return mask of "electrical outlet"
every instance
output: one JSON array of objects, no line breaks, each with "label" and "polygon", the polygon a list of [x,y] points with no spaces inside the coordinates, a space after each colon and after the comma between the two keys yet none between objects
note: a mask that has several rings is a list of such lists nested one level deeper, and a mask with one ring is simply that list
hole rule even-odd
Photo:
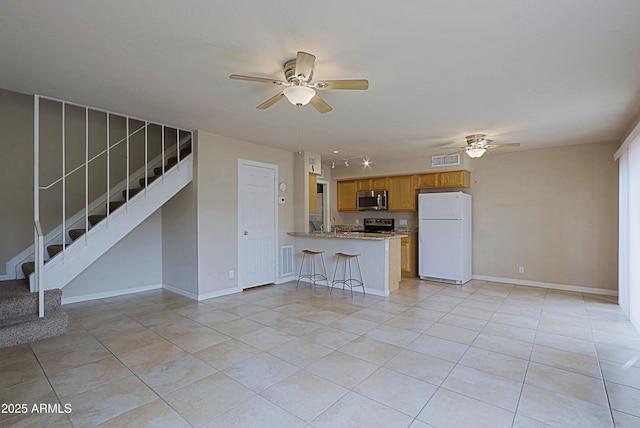
[{"label": "electrical outlet", "polygon": [[402,226],[407,226],[407,220],[405,219],[400,219],[399,221],[399,225]]},{"label": "electrical outlet", "polygon": [[525,273],[525,269],[524,266],[519,266],[518,271],[520,274],[524,274]]},{"label": "electrical outlet", "polygon": [[234,278],[234,270],[230,270],[229,273],[229,278],[232,279]]},{"label": "electrical outlet", "polygon": [[357,217],[355,220],[355,224],[358,225],[359,224],[359,220]]}]

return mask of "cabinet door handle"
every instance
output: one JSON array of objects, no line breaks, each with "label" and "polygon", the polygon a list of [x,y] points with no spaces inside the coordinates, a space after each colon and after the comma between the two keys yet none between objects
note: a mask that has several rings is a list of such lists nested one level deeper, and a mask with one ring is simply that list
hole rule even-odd
[{"label": "cabinet door handle", "polygon": [[243,235],[247,236],[248,234],[249,236],[249,232],[248,231],[244,231]]}]

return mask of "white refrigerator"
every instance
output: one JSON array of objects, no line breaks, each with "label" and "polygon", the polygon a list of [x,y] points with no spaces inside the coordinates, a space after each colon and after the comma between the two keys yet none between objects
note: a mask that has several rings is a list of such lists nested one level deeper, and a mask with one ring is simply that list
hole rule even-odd
[{"label": "white refrigerator", "polygon": [[418,195],[419,243],[419,275],[421,279],[431,280],[456,284],[463,284],[470,280],[472,275],[472,196],[461,192],[446,192],[444,193],[424,193]]}]

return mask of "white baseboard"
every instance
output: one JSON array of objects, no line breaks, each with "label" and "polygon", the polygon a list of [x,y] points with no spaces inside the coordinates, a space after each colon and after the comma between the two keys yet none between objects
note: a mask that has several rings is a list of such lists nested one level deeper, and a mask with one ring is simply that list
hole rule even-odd
[{"label": "white baseboard", "polygon": [[130,294],[160,289],[164,288],[162,284],[155,284],[151,285],[129,288],[125,289],[114,290],[103,292],[84,295],[82,296],[64,297],[64,291],[63,289],[62,305],[68,304],[82,302],[86,301],[120,296]]},{"label": "white baseboard", "polygon": [[197,294],[192,293],[163,283],[162,287],[163,289],[193,300],[198,300],[198,298]]},{"label": "white baseboard", "polygon": [[231,288],[229,289],[221,290],[204,294],[198,295],[197,298],[198,301],[201,301],[217,297],[221,297],[224,296],[238,293],[242,293],[243,290],[240,288]]},{"label": "white baseboard", "polygon": [[526,280],[479,275],[473,275],[473,279],[503,283],[552,289],[559,290],[593,294],[618,297],[618,291],[573,285],[550,283]]},{"label": "white baseboard", "polygon": [[276,285],[288,282],[294,281],[298,278],[296,276],[292,275],[293,276],[282,277],[278,279],[275,283]]}]

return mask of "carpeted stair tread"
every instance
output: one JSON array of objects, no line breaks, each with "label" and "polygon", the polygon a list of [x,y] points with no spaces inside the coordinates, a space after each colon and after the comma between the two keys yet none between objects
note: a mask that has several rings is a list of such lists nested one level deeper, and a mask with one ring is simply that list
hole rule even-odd
[{"label": "carpeted stair tread", "polygon": [[73,230],[69,230],[68,235],[69,233],[70,238],[71,238],[73,242],[85,234],[85,229],[71,229]]},{"label": "carpeted stair tread", "polygon": [[26,262],[22,264],[22,270],[25,277],[28,278],[31,273],[35,272],[35,262]]},{"label": "carpeted stair tread", "polygon": [[99,214],[95,214],[97,215],[92,215],[88,216],[89,224],[90,222],[91,226],[94,226],[107,217],[105,216],[107,215]]},{"label": "carpeted stair tread", "polygon": [[119,208],[126,203],[124,202],[126,201],[111,201],[113,202],[109,202],[109,213],[111,213]]},{"label": "carpeted stair tread", "polygon": [[0,281],[0,299],[7,297],[12,297],[18,295],[23,295],[29,293],[30,290],[28,281],[24,279],[17,280]]},{"label": "carpeted stair tread", "polygon": [[180,151],[180,155],[181,159],[191,154],[192,149],[190,145],[189,146],[181,149]]},{"label": "carpeted stair tread", "polygon": [[[136,195],[144,189],[142,188],[132,188],[134,189],[129,189],[129,199],[133,198]],[[126,189],[122,191],[122,194],[125,199],[126,199],[127,192]]]},{"label": "carpeted stair tread", "polygon": [[[19,293],[6,296],[0,298],[0,320],[27,317],[38,314],[38,293],[27,292]],[[61,307],[62,290],[58,289],[44,291],[45,313]]]},{"label": "carpeted stair tread", "polygon": [[[152,176],[148,176],[147,179],[148,184],[150,184],[160,177],[162,175],[154,175]],[[138,180],[141,187],[145,187],[145,178],[142,178]]]},{"label": "carpeted stair tread", "polygon": [[51,259],[53,257],[62,251],[64,247],[62,244],[53,244],[55,245],[51,245],[47,246],[47,251]]},{"label": "carpeted stair tread", "polygon": [[67,330],[68,316],[62,309],[58,307],[50,311],[45,311],[45,316],[41,319],[37,314],[21,317],[11,318],[0,321],[0,349],[50,338],[65,335]]}]

